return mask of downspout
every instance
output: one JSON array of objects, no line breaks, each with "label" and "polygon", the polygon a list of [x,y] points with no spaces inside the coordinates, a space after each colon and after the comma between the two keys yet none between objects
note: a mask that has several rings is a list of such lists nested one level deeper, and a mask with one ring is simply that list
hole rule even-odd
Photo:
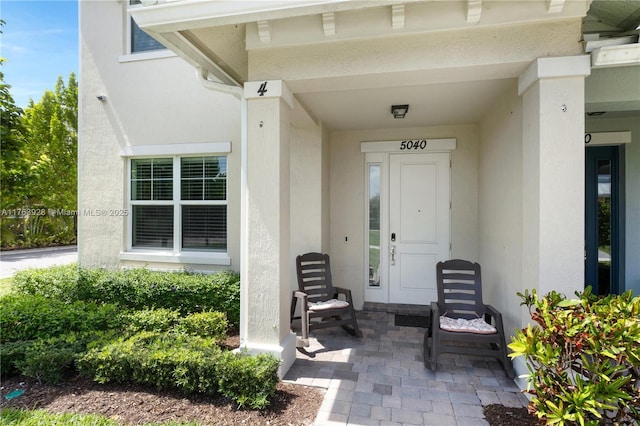
[{"label": "downspout", "polygon": [[244,95],[244,89],[241,85],[235,86],[209,80],[207,72],[201,68],[197,68],[197,75],[198,81],[207,89],[229,94],[235,97],[241,101],[241,188],[240,197],[241,207],[240,252],[240,272],[241,280],[240,309],[240,351],[245,346],[248,333],[248,321],[247,317],[248,307],[248,296],[247,281],[241,278],[248,276],[248,245],[247,241],[248,235],[248,197],[247,174],[248,158],[247,151],[248,145],[247,124],[248,122],[247,101]]}]

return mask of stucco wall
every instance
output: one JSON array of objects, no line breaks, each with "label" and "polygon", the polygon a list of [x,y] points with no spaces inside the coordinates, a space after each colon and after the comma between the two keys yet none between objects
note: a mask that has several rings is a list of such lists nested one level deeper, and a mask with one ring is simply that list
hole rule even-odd
[{"label": "stucco wall", "polygon": [[[80,23],[81,45],[80,80],[81,90],[79,128],[79,211],[104,209],[108,211],[126,209],[126,159],[119,154],[124,146],[152,145],[230,141],[233,150],[228,156],[228,248],[232,269],[239,269],[240,102],[229,95],[212,92],[199,84],[194,68],[177,57],[146,60],[132,60],[126,56],[125,3],[118,1],[80,2]],[[84,267],[120,267],[119,253],[126,248],[126,217],[120,216],[97,217],[79,214],[79,262]],[[209,269],[198,265],[144,263],[145,266],[166,269],[176,268]],[[100,102],[95,98],[99,95],[107,96],[106,101]]]},{"label": "stucco wall", "polygon": [[517,95],[515,81],[513,88],[496,101],[481,123],[481,143],[479,165],[479,238],[480,242],[479,259],[482,267],[484,300],[502,312],[506,333],[511,335],[515,328],[519,328],[529,319],[520,305],[520,300],[515,294],[522,290],[522,237],[522,202],[522,111],[521,100]]},{"label": "stucco wall", "polygon": [[330,252],[335,285],[346,287],[352,290],[355,307],[361,310],[364,300],[364,211],[364,154],[360,152],[360,143],[364,141],[400,140],[404,138],[457,138],[457,148],[452,152],[451,191],[452,210],[451,229],[452,257],[476,259],[478,255],[478,170],[477,163],[479,136],[477,125],[453,125],[423,128],[395,129],[335,132],[331,134],[330,186],[331,190],[330,203],[331,208],[330,219]]},{"label": "stucco wall", "polygon": [[290,267],[291,275],[291,290],[297,289],[297,280],[294,260],[297,255],[311,251],[318,252],[323,251],[323,189],[323,171],[325,164],[323,157],[323,142],[320,128],[299,128],[291,127],[290,153],[291,159],[290,165],[291,169],[291,197],[290,201],[291,251]]},{"label": "stucco wall", "polygon": [[601,118],[586,120],[586,132],[598,132],[631,131],[632,142],[623,146],[624,163],[623,167],[624,173],[625,193],[624,206],[626,219],[625,224],[625,264],[625,286],[621,291],[632,290],[635,295],[640,295],[640,255],[640,116],[633,117],[608,119],[604,116]]}]

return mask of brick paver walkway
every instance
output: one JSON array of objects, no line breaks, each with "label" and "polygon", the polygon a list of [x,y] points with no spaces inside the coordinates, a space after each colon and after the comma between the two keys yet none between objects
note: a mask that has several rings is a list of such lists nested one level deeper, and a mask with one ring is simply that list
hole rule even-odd
[{"label": "brick paver walkway", "polygon": [[422,351],[425,328],[415,327],[394,326],[394,314],[383,312],[359,311],[357,319],[364,336],[360,339],[351,336],[339,328],[319,330],[314,333],[306,352],[298,350],[297,359],[285,378],[289,382],[326,388],[325,397],[314,425],[458,425],[462,426],[487,425],[482,406],[496,403],[514,407],[526,406],[527,400],[513,381],[507,378],[498,361],[477,357],[445,354],[441,356],[437,372],[432,372],[424,367]]}]

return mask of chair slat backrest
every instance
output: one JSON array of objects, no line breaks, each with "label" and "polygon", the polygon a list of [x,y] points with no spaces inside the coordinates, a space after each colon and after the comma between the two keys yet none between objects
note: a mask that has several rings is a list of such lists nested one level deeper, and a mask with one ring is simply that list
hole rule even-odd
[{"label": "chair slat backrest", "polygon": [[297,256],[296,259],[296,266],[299,290],[307,293],[309,302],[313,302],[324,301],[333,298],[335,292],[333,288],[331,270],[330,266],[329,255],[320,253],[313,252]]},{"label": "chair slat backrest", "polygon": [[455,259],[437,263],[437,273],[438,302],[440,313],[453,318],[459,318],[472,319],[483,316],[485,312],[482,296],[481,269],[479,264],[459,259]]}]

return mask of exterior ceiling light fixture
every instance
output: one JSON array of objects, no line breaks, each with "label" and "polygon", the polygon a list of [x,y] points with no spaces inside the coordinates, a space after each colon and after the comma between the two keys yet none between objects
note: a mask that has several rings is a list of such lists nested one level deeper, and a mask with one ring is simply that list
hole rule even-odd
[{"label": "exterior ceiling light fixture", "polygon": [[400,119],[405,118],[406,113],[408,112],[409,107],[408,103],[407,105],[392,105],[391,108],[391,112],[394,118],[396,119]]}]

